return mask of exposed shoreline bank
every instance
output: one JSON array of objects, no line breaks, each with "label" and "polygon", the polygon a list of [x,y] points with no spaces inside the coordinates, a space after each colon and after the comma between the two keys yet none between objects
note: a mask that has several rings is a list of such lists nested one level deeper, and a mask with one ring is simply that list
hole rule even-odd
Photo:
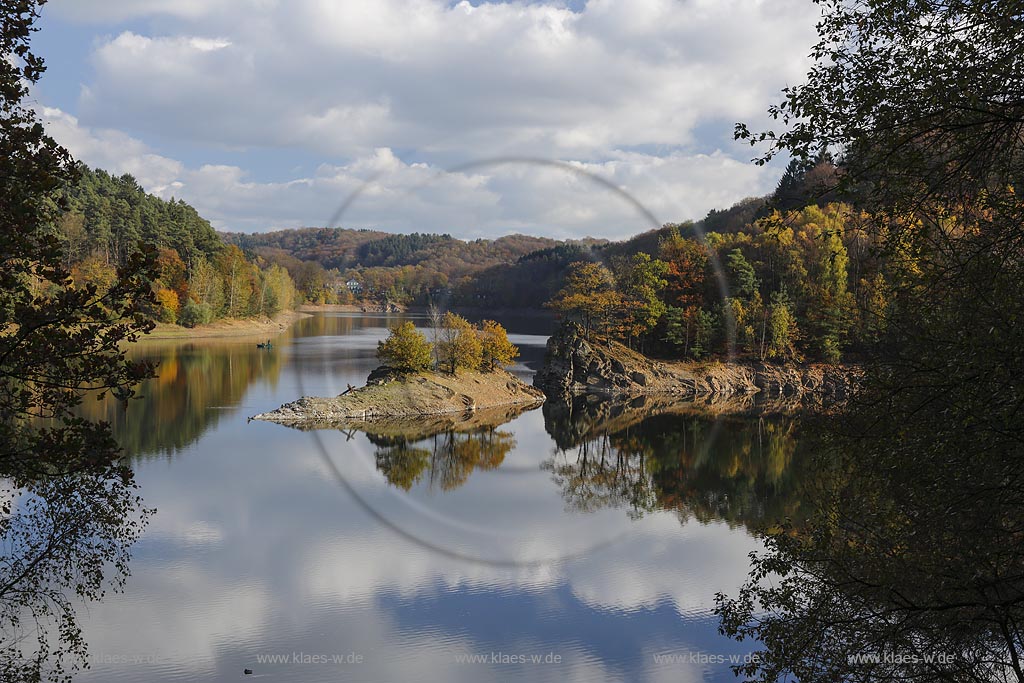
[{"label": "exposed shoreline bank", "polygon": [[209,324],[188,328],[173,324],[159,323],[153,331],[146,335],[141,336],[138,343],[144,343],[148,341],[155,341],[252,337],[264,339],[282,333],[295,322],[311,314],[298,310],[282,312],[273,318],[222,319]]},{"label": "exposed shoreline bank", "polygon": [[548,340],[544,368],[535,375],[534,385],[542,389],[549,398],[565,399],[586,394],[621,397],[661,394],[684,398],[745,396],[756,395],[760,398],[784,398],[810,405],[840,403],[848,397],[861,373],[858,367],[819,363],[797,364],[776,364],[746,360],[695,362],[675,362],[650,359],[616,342],[607,343],[587,341],[578,326],[566,325]]}]

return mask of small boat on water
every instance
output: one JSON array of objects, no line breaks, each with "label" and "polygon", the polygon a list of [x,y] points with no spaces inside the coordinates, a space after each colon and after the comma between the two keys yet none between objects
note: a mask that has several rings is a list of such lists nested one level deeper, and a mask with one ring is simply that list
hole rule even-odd
[{"label": "small boat on water", "polygon": [[273,349],[272,344],[269,340],[265,342],[260,342],[256,344],[257,348],[262,349]]}]

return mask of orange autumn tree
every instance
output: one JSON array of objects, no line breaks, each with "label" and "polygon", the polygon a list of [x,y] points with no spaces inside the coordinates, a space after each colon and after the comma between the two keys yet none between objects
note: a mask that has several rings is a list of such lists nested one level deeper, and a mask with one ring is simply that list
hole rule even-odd
[{"label": "orange autumn tree", "polygon": [[158,253],[157,262],[157,267],[159,271],[159,282],[162,287],[174,291],[178,300],[182,302],[188,298],[188,282],[186,274],[187,269],[185,264],[176,250],[172,248],[161,248]]},{"label": "orange autumn tree", "polygon": [[622,308],[622,295],[617,291],[613,273],[602,264],[584,261],[573,263],[570,267],[565,286],[546,306],[558,312],[562,317],[579,321],[583,328],[585,335],[589,337],[592,331],[601,334],[607,334],[616,311]]},{"label": "orange autumn tree", "polygon": [[672,226],[665,237],[660,241],[658,259],[666,264],[664,295],[665,302],[670,306],[686,309],[693,306],[700,306],[704,299],[705,276],[708,260],[708,254],[705,246],[693,240],[682,237],[677,226]]},{"label": "orange autumn tree", "polygon": [[703,308],[705,297],[705,275],[709,258],[706,246],[694,240],[683,238],[677,226],[672,226],[659,245],[659,260],[666,264],[664,276],[666,283],[662,294],[667,307],[665,314],[665,340],[681,349],[684,355],[703,356],[709,351],[714,320],[712,314]]},{"label": "orange autumn tree", "polygon": [[108,263],[99,255],[91,255],[71,267],[71,276],[74,286],[80,289],[90,286],[94,286],[99,294],[104,295],[116,284],[118,277],[116,269]]}]

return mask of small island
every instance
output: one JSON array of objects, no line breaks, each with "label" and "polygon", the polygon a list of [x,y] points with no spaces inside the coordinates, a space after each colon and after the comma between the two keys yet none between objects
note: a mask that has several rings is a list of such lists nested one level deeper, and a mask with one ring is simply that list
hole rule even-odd
[{"label": "small island", "polygon": [[291,426],[312,428],[357,420],[382,420],[423,416],[456,415],[510,407],[528,408],[538,405],[546,399],[543,392],[519,379],[504,369],[518,356],[519,351],[508,339],[506,330],[497,322],[485,320],[477,328],[459,315],[448,313],[431,315],[434,342],[429,341],[411,322],[404,322],[392,328],[387,339],[378,343],[378,356],[384,364],[369,375],[365,387],[350,389],[334,398],[304,397],[270,412],[256,415],[251,419],[275,422]]}]

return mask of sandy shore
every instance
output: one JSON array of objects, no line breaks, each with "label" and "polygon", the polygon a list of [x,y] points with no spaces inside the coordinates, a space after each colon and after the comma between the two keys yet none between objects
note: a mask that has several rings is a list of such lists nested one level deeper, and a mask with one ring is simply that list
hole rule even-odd
[{"label": "sandy shore", "polygon": [[270,338],[284,331],[296,321],[310,315],[300,311],[286,311],[271,319],[266,317],[246,319],[226,319],[188,329],[177,325],[159,323],[151,333],[141,338],[139,342],[154,341],[250,337],[263,339]]}]

